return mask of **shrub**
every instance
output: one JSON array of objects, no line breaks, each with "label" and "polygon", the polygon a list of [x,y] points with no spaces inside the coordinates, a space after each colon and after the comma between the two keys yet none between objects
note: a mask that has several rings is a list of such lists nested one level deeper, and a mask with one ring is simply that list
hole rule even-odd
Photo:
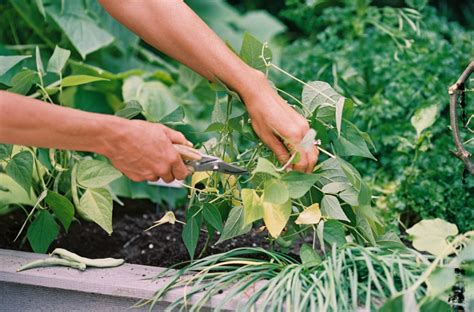
[{"label": "shrub", "polygon": [[[411,8],[374,7],[363,1],[346,1],[344,6],[321,9],[316,5],[312,6],[299,1],[288,1],[290,8],[283,14],[298,25],[310,37],[297,40],[286,49],[285,54],[293,57],[284,59],[284,66],[305,79],[320,79],[334,83],[336,89],[354,100],[357,106],[355,113],[356,124],[371,133],[376,149],[377,163],[354,162],[358,169],[373,176],[373,184],[379,198],[377,205],[395,227],[399,218],[408,226],[422,217],[443,217],[457,224],[463,230],[467,230],[473,218],[474,196],[474,177],[463,175],[462,163],[448,152],[453,146],[449,124],[447,89],[459,76],[472,57],[472,32],[464,29],[456,23],[450,23],[429,6],[422,8],[421,15]],[[472,115],[472,108],[467,107],[466,116]]]}]

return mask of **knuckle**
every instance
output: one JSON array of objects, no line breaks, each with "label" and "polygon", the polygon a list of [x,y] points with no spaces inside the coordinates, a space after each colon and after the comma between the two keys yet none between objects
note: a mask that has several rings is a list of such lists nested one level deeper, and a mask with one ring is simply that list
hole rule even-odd
[{"label": "knuckle", "polygon": [[129,178],[129,179],[135,182],[141,182],[142,180],[140,177],[133,175],[127,177]]},{"label": "knuckle", "polygon": [[176,174],[175,177],[176,179],[181,180],[185,179],[186,177],[188,175],[182,172],[180,172]]},{"label": "knuckle", "polygon": [[170,163],[174,165],[177,164],[181,163],[182,159],[178,153],[175,152],[171,154],[169,159]]},{"label": "knuckle", "polygon": [[175,179],[171,176],[164,176],[166,177],[162,177],[162,180],[166,182],[166,183],[170,183]]},{"label": "knuckle", "polygon": [[163,167],[161,166],[159,167],[155,170],[158,176],[161,177],[166,176],[168,174],[168,170],[165,170],[167,169]]}]

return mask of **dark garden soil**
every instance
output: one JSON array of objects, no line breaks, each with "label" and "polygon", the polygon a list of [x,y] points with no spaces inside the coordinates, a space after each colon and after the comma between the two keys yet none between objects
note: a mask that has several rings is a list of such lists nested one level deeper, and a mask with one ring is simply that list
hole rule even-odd
[{"label": "dark garden soil", "polygon": [[[157,214],[155,204],[145,200],[124,200],[125,206],[114,205],[113,226],[114,231],[111,236],[94,223],[82,221],[72,223],[67,234],[61,229],[62,233],[52,245],[50,251],[57,247],[65,248],[82,256],[90,258],[97,258],[108,257],[123,258],[130,263],[167,267],[190,259],[181,238],[182,224],[166,224],[147,232],[143,231],[164,215],[162,211]],[[0,217],[0,248],[28,251],[32,251],[26,239],[13,242],[25,219],[24,211],[18,210],[14,212]],[[270,245],[263,234],[251,233],[224,242],[218,245],[210,244],[205,255],[214,254],[230,250],[239,247],[245,247],[260,246],[266,248]],[[201,235],[196,254],[198,254],[204,245],[205,235]],[[175,212],[178,219],[183,220],[183,209]]]}]

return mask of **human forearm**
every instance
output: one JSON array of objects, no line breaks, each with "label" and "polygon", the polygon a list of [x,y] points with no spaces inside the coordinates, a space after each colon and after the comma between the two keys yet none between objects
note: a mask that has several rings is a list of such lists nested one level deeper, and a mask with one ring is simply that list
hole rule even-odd
[{"label": "human forearm", "polygon": [[94,152],[105,154],[114,134],[114,125],[122,121],[117,117],[85,112],[51,104],[3,91],[0,91],[0,143],[7,143],[52,148]]},{"label": "human forearm", "polygon": [[[145,1],[129,0],[99,0],[110,14],[153,46],[191,68],[209,80],[219,80],[238,93],[243,100],[251,118],[253,129],[265,144],[270,147],[283,164],[289,160],[289,150],[293,153],[297,150],[301,156],[299,162],[293,167],[298,170],[309,172],[313,170],[318,154],[316,146],[304,151],[299,144],[309,129],[309,125],[305,118],[299,114],[284,101],[270,85],[264,74],[252,68],[246,64],[228,48],[225,44],[183,1],[173,0],[149,0]],[[292,142],[286,145],[281,141]]]},{"label": "human forearm", "polygon": [[254,86],[265,85],[266,80],[263,74],[253,69],[240,60],[208,26],[182,1],[173,0],[147,1],[113,0],[99,0],[110,14],[154,47],[184,64],[208,79],[213,81],[217,78],[243,97],[249,97],[252,92],[260,89]]}]

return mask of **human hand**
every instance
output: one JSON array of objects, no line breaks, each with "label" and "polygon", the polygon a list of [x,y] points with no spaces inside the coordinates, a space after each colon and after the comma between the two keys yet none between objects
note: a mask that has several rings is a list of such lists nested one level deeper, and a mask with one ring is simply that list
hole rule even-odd
[{"label": "human hand", "polygon": [[290,153],[299,152],[301,156],[299,162],[294,165],[292,169],[308,173],[312,172],[317,161],[319,153],[318,149],[314,145],[307,149],[305,149],[299,144],[310,128],[306,119],[286,103],[270,85],[263,74],[259,73],[256,75],[261,75],[257,82],[243,92],[239,92],[246,106],[250,116],[253,128],[256,133],[260,138],[275,154],[280,162],[284,164],[290,159]]},{"label": "human hand", "polygon": [[150,181],[154,181],[160,178],[168,183],[176,179],[181,180],[185,178],[189,173],[180,155],[172,144],[180,144],[192,146],[192,143],[187,140],[182,133],[169,128],[161,124],[154,123],[138,120],[121,120],[111,131],[113,134],[108,141],[108,149],[103,154],[110,159],[114,166],[132,180],[137,182],[146,180]]}]

